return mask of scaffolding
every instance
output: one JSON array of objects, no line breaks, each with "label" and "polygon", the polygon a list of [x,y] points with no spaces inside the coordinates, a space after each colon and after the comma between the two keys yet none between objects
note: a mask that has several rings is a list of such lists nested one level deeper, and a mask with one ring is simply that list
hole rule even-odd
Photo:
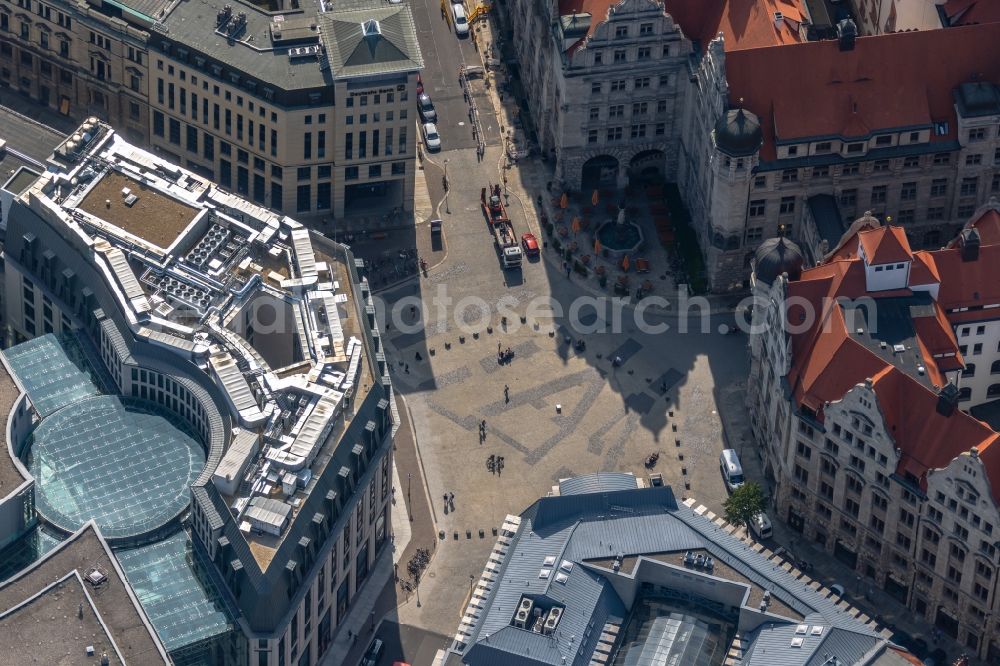
[{"label": "scaffolding", "polygon": [[475,95],[470,82],[470,72],[481,73],[484,69],[481,67],[471,67],[464,65],[460,68],[459,78],[465,99],[469,106],[468,111],[469,119],[477,145],[477,150],[481,155],[485,155],[486,144],[477,103],[476,104]]}]

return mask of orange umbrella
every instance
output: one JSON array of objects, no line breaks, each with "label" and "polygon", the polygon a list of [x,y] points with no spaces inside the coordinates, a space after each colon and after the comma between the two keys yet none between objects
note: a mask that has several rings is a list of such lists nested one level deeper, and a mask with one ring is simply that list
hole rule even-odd
[{"label": "orange umbrella", "polygon": [[580,217],[574,217],[571,224],[571,227],[574,233],[575,234],[580,232],[581,226]]},{"label": "orange umbrella", "polygon": [[622,261],[622,267],[625,272],[629,271],[630,261],[628,255],[625,255]]},{"label": "orange umbrella", "polygon": [[594,253],[596,254],[600,254],[602,247],[602,246],[599,240],[595,238],[594,245]]},{"label": "orange umbrella", "polygon": [[595,206],[598,204],[599,200],[599,193],[597,189],[594,189],[592,194],[591,201],[592,205]]},{"label": "orange umbrella", "polygon": [[560,208],[565,209],[568,207],[569,200],[568,197],[568,193],[564,192],[561,197],[560,202]]}]

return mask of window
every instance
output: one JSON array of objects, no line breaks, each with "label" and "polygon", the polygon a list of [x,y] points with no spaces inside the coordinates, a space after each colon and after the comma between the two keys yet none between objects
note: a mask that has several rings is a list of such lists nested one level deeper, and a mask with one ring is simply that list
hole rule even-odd
[{"label": "window", "polygon": [[310,196],[311,189],[309,184],[297,186],[296,212],[308,212],[311,208],[310,204],[311,194]]},{"label": "window", "polygon": [[864,144],[859,142],[860,143],[854,143],[848,144],[847,149],[848,154],[855,154],[863,152],[864,148]]},{"label": "window", "polygon": [[650,77],[641,77],[635,79],[634,83],[634,87],[636,90],[643,89],[648,89],[650,86]]},{"label": "window", "polygon": [[878,173],[885,172],[889,171],[890,165],[889,160],[878,160],[873,163],[873,172]]},{"label": "window", "polygon": [[641,102],[637,103],[632,103],[632,116],[645,115],[648,111],[648,102]]},{"label": "window", "polygon": [[915,220],[915,211],[912,209],[908,209],[899,211],[897,218],[897,222],[901,224],[912,224]]},{"label": "window", "polygon": [[782,182],[785,183],[796,182],[798,179],[798,171],[795,169],[787,169],[782,172]]},{"label": "window", "polygon": [[639,47],[637,51],[637,60],[642,61],[651,59],[651,47]]},{"label": "window", "polygon": [[311,179],[311,167],[305,166],[307,167],[299,167],[297,170],[297,180],[302,181],[306,181]]},{"label": "window", "polygon": [[596,144],[598,141],[598,130],[593,129],[588,131],[588,144]]},{"label": "window", "polygon": [[950,153],[938,153],[934,155],[933,160],[933,165],[946,165],[950,163]]},{"label": "window", "polygon": [[824,178],[829,177],[830,171],[828,166],[818,166],[813,168],[812,173],[812,178]]},{"label": "window", "polygon": [[763,227],[748,227],[746,237],[746,243],[756,243],[761,241],[763,237]]},{"label": "window", "polygon": [[344,179],[349,181],[358,179],[358,167],[354,166],[345,168],[344,175]]},{"label": "window", "polygon": [[197,128],[191,125],[186,125],[186,147],[189,152],[198,153],[198,132]]},{"label": "window", "polygon": [[593,82],[591,88],[591,94],[600,94],[602,91],[602,83],[598,82]]},{"label": "window", "polygon": [[875,145],[878,146],[886,146],[892,144],[892,135],[882,135],[877,137],[876,136]]},{"label": "window", "polygon": [[995,173],[992,178],[991,185],[991,192],[995,193],[1000,192],[1000,173]]},{"label": "window", "polygon": [[750,202],[749,211],[749,217],[760,217],[764,216],[765,212],[766,205],[766,201],[762,199],[758,200],[754,200]]},{"label": "window", "polygon": [[832,501],[834,492],[832,486],[824,481],[820,483],[819,491],[820,495],[828,500]]},{"label": "window", "polygon": [[842,175],[847,176],[851,176],[860,174],[860,165],[856,163],[843,166],[842,171]]},{"label": "window", "polygon": [[944,207],[931,207],[927,209],[927,219],[930,221],[936,220],[940,220],[944,218]]},{"label": "window", "polygon": [[907,182],[902,184],[900,194],[901,200],[910,201],[916,199],[917,191],[917,182]]},{"label": "window", "polygon": [[958,217],[965,219],[971,217],[975,210],[975,204],[963,204],[958,207],[957,212]]},{"label": "window", "polygon": [[840,199],[840,204],[846,206],[856,206],[857,193],[857,189],[846,189],[841,191],[839,199]]},{"label": "window", "polygon": [[982,154],[971,154],[966,156],[965,162],[966,166],[974,166],[982,164]]},{"label": "window", "polygon": [[860,506],[858,502],[851,498],[846,498],[844,507],[846,512],[854,518],[858,518],[860,511]]},{"label": "window", "polygon": [[804,484],[808,483],[808,471],[799,465],[797,463],[794,467],[794,475],[797,480]]},{"label": "window", "polygon": [[615,31],[615,38],[624,38],[628,36],[628,26],[616,26]]},{"label": "window", "polygon": [[602,64],[603,55],[601,51],[595,51],[593,55],[593,62],[596,66]]},{"label": "window", "polygon": [[653,34],[653,23],[644,23],[640,25],[639,32],[640,36],[650,35]]},{"label": "window", "polygon": [[327,210],[331,208],[332,201],[331,188],[331,182],[322,182],[317,185],[317,210]]},{"label": "window", "polygon": [[837,471],[838,469],[836,464],[825,457],[821,459],[820,469],[822,473],[830,476],[836,476]]},{"label": "window", "polygon": [[626,90],[626,84],[625,80],[617,80],[611,82],[610,87],[611,92],[618,92]]},{"label": "window", "polygon": [[909,156],[904,158],[903,167],[906,168],[915,168],[919,167],[919,156]]},{"label": "window", "polygon": [[641,138],[646,136],[646,124],[639,124],[637,125],[632,125],[630,129],[630,135],[632,139]]},{"label": "window", "polygon": [[621,140],[623,136],[623,127],[613,127],[607,129],[607,141],[614,141]]},{"label": "window", "polygon": [[610,107],[609,106],[608,115],[609,118],[619,118],[623,117],[624,113],[624,105],[614,105]]},{"label": "window", "polygon": [[165,122],[163,112],[154,111],[153,118],[153,127],[154,135],[161,137],[164,137],[165,132],[164,127]]},{"label": "window", "polygon": [[404,162],[393,162],[391,166],[391,171],[392,175],[403,175],[407,172],[405,171],[406,163]]},{"label": "window", "polygon": [[756,176],[754,182],[754,189],[761,189],[766,188],[767,184],[767,176]]},{"label": "window", "polygon": [[790,214],[794,212],[795,208],[795,199],[794,195],[789,197],[782,197],[780,203],[779,214]]},{"label": "window", "polygon": [[613,54],[613,61],[616,63],[622,63],[626,62],[626,49],[616,49]]},{"label": "window", "polygon": [[801,441],[797,443],[797,454],[808,461],[811,457],[811,448]]},{"label": "window", "polygon": [[180,123],[177,119],[169,119],[169,141],[176,145],[180,145],[181,138]]},{"label": "window", "polygon": [[978,184],[978,177],[974,176],[969,177],[962,178],[960,189],[960,196],[972,196],[976,195]]},{"label": "window", "polygon": [[600,111],[599,107],[591,107],[589,110],[589,121],[595,121],[599,120],[600,115]]},{"label": "window", "polygon": [[985,128],[971,128],[968,133],[968,139],[970,142],[981,141],[985,139],[986,133]]},{"label": "window", "polygon": [[886,200],[887,192],[887,186],[883,185],[879,185],[872,188],[870,200],[871,205],[883,204]]}]

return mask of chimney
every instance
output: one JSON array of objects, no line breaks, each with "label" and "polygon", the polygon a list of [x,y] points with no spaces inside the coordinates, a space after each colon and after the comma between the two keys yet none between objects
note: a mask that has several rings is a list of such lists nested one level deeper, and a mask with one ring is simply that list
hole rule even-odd
[{"label": "chimney", "polygon": [[780,29],[784,19],[782,12],[776,10],[773,15],[774,15],[774,22],[776,28]]},{"label": "chimney", "polygon": [[980,236],[977,229],[972,227],[961,230],[960,238],[961,258],[963,262],[975,261],[978,259],[981,242],[980,241]]},{"label": "chimney", "polygon": [[847,18],[840,21],[837,26],[838,39],[839,43],[839,50],[844,52],[854,50],[855,40],[857,33],[857,28],[852,19]]},{"label": "chimney", "polygon": [[955,385],[950,382],[940,389],[938,396],[937,410],[939,414],[948,417],[952,415],[957,407],[959,400],[959,391]]}]

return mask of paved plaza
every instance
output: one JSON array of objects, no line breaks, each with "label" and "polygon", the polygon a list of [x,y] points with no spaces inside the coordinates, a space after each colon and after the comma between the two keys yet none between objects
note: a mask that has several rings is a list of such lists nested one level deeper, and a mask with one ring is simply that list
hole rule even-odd
[{"label": "paved plaza", "polygon": [[[456,626],[470,574],[478,575],[494,542],[493,531],[508,513],[517,513],[563,478],[596,471],[623,470],[645,477],[656,471],[683,496],[690,493],[717,511],[725,494],[716,463],[725,438],[718,404],[742,410],[742,382],[747,373],[744,335],[721,336],[716,329],[732,315],[715,315],[707,332],[679,333],[676,316],[646,314],[647,321],[671,326],[667,333],[643,333],[634,323],[632,306],[623,307],[621,332],[578,334],[566,318],[519,321],[539,298],[551,297],[567,311],[575,299],[593,295],[586,286],[566,277],[554,261],[525,262],[520,273],[501,271],[474,193],[456,187],[447,225],[449,257],[419,281],[379,294],[388,304],[387,354],[393,359],[395,386],[406,399],[416,432],[421,466],[426,479],[436,529],[444,533],[420,589],[422,605],[405,603],[398,614],[402,622],[447,635]],[[435,315],[442,294],[456,303],[467,297],[481,298],[490,308],[488,333],[482,311],[469,307],[462,316],[450,311],[442,322]],[[594,327],[611,316],[588,307],[577,317],[582,324]],[[500,475],[487,469],[489,456],[505,458]],[[507,299],[507,329],[502,325],[496,304]],[[514,351],[510,363],[498,363],[497,348]],[[644,468],[645,457],[655,452],[660,454],[654,470]],[[460,324],[480,324],[481,333],[463,332]],[[423,311],[432,319],[426,327],[414,325]],[[454,506],[444,504],[444,494],[455,494]],[[581,338],[587,346],[580,352],[573,343]],[[480,436],[480,424],[486,420],[485,439]],[[528,226],[512,212],[516,226]]]}]

